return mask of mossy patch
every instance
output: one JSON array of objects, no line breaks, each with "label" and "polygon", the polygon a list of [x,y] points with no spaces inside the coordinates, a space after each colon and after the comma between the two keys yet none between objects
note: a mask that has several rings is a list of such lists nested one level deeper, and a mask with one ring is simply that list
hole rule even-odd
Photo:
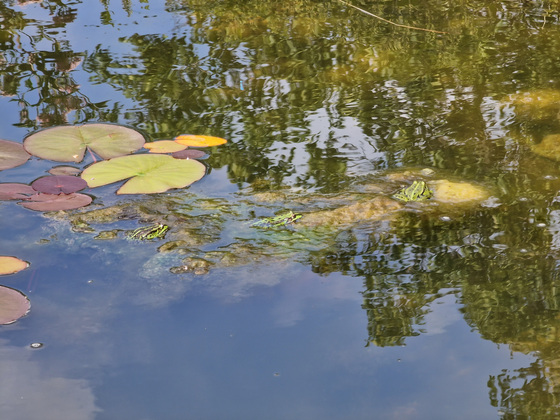
[{"label": "mossy patch", "polygon": [[481,186],[466,182],[454,182],[447,180],[438,180],[429,183],[429,185],[433,191],[433,200],[443,203],[456,204],[478,202],[483,201],[489,197],[490,195],[489,191]]},{"label": "mossy patch", "polygon": [[528,119],[537,121],[554,120],[558,119],[560,112],[560,90],[550,89],[541,89],[539,90],[524,92],[508,96],[508,99],[515,107],[517,115]]},{"label": "mossy patch", "polygon": [[403,208],[403,204],[384,196],[379,196],[367,201],[362,201],[332,210],[327,210],[310,213],[305,214],[303,218],[298,223],[298,225],[310,227],[321,226],[338,227],[371,220],[380,220]]},{"label": "mossy patch", "polygon": [[558,161],[560,161],[560,134],[555,134],[546,136],[541,142],[533,147],[533,152],[539,155]]}]

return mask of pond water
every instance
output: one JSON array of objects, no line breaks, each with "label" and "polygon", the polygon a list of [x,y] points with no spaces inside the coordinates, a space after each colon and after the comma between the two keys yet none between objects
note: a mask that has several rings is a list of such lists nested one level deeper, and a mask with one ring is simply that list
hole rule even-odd
[{"label": "pond water", "polygon": [[[15,255],[31,263],[27,270],[2,278],[2,284],[21,290],[31,299],[31,313],[12,324],[0,327],[0,415],[7,419],[387,419],[551,419],[560,416],[560,166],[556,134],[560,134],[560,22],[556,0],[537,2],[475,0],[471,2],[358,0],[355,8],[342,1],[201,1],[195,0],[0,1],[0,138],[19,142],[39,128],[93,122],[119,123],[139,130],[150,140],[170,139],[184,132],[228,138],[227,144],[205,150],[206,177],[187,188],[154,195],[116,195],[114,185],[84,191],[95,199],[90,209],[53,213],[32,212],[13,202],[0,201],[1,255]],[[390,212],[391,194],[418,179],[472,186],[486,192],[483,198],[463,201],[434,199],[403,204]],[[59,163],[32,158],[26,165],[0,172],[0,182],[31,182]],[[130,242],[122,233],[156,220],[171,226],[164,240]],[[254,228],[249,221],[289,209],[304,215],[292,225],[271,229]],[[95,237],[106,230],[117,236],[104,241]],[[79,168],[93,162],[89,155]]]}]

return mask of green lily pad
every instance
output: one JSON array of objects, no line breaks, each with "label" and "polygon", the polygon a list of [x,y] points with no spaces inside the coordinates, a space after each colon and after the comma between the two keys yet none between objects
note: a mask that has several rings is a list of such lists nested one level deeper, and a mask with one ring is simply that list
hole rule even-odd
[{"label": "green lily pad", "polygon": [[183,188],[202,178],[206,171],[206,167],[201,163],[195,160],[189,160],[175,159],[168,155],[157,155],[140,154],[129,156],[124,156],[96,163],[88,167],[82,172],[81,176],[88,184],[92,188],[113,183],[124,180],[129,179],[117,192],[117,194],[138,194],[161,193],[173,188]]},{"label": "green lily pad", "polygon": [[143,147],[145,140],[144,136],[136,130],[122,126],[110,124],[88,124],[72,126],[62,126],[45,129],[32,134],[25,139],[23,145],[29,154],[45,159],[66,162],[82,162],[87,147],[102,158],[107,159],[127,155]]},{"label": "green lily pad", "polygon": [[3,325],[11,324],[28,313],[31,305],[29,300],[25,294],[18,290],[4,286],[0,286],[0,324]]},{"label": "green lily pad", "polygon": [[19,166],[25,163],[31,156],[25,151],[23,146],[19,143],[14,142],[5,140],[0,140],[0,170],[8,169]]}]

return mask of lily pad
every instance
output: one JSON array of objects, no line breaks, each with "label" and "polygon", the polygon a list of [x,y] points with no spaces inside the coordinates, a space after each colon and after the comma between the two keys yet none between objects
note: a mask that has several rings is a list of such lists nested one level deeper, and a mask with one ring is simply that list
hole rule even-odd
[{"label": "lily pad", "polygon": [[50,176],[46,176],[39,178],[32,182],[31,187],[38,192],[50,194],[70,194],[82,190],[88,186],[86,182],[82,178],[74,176],[64,175],[56,176],[52,175]]},{"label": "lily pad", "polygon": [[11,324],[27,314],[30,309],[30,302],[26,295],[18,290],[4,286],[0,286],[0,324],[3,325]]},{"label": "lily pad", "polygon": [[47,172],[51,174],[52,175],[78,175],[81,171],[81,169],[76,167],[64,165],[60,165],[62,166],[57,166],[52,168]]},{"label": "lily pad", "polygon": [[175,142],[188,146],[195,147],[207,147],[216,146],[227,143],[227,140],[222,138],[210,136],[198,135],[181,135],[174,138]]},{"label": "lily pad", "polygon": [[50,211],[69,210],[87,206],[92,202],[92,198],[87,195],[78,193],[66,194],[49,194],[39,193],[17,204],[19,204],[28,209],[38,211]]},{"label": "lily pad", "polygon": [[67,162],[82,162],[87,147],[104,159],[108,159],[129,154],[143,147],[145,140],[143,135],[137,131],[123,126],[108,124],[88,124],[73,126],[62,126],[45,129],[32,134],[25,139],[23,144],[27,152],[44,159]]},{"label": "lily pad", "polygon": [[5,140],[0,140],[0,170],[10,169],[21,165],[25,163],[30,157],[29,153],[25,151],[23,145],[19,143],[14,142]]},{"label": "lily pad", "polygon": [[25,269],[29,266],[29,263],[18,258],[10,256],[0,256],[0,275],[14,274]]},{"label": "lily pad", "polygon": [[200,159],[206,156],[206,154],[204,151],[193,149],[185,149],[187,150],[183,150],[173,153],[172,152],[172,156],[177,159]]},{"label": "lily pad", "polygon": [[26,199],[38,192],[29,185],[20,183],[0,183],[0,200],[13,200]]},{"label": "lily pad", "polygon": [[139,154],[139,155],[126,156],[96,163],[85,169],[81,176],[88,184],[92,188],[113,183],[130,178],[117,192],[117,194],[138,194],[161,193],[173,188],[183,188],[202,178],[206,171],[206,167],[201,163],[195,160],[185,160],[175,159],[168,155],[158,155]]},{"label": "lily pad", "polygon": [[149,149],[150,153],[171,153],[181,151],[187,148],[187,146],[176,142],[172,140],[161,140],[156,142],[146,143],[143,148]]}]

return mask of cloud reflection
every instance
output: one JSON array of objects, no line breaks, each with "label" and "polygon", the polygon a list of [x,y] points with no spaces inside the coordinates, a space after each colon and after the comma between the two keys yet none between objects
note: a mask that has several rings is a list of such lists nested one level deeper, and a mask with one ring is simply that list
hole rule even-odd
[{"label": "cloud reflection", "polygon": [[100,411],[95,402],[93,391],[89,382],[83,379],[73,379],[46,375],[39,363],[33,360],[33,354],[34,350],[8,345],[6,340],[1,339],[0,344],[0,375],[2,379],[0,386],[0,409],[1,417],[5,419],[28,419],[57,420],[62,419],[85,420],[94,419],[96,413]]}]

